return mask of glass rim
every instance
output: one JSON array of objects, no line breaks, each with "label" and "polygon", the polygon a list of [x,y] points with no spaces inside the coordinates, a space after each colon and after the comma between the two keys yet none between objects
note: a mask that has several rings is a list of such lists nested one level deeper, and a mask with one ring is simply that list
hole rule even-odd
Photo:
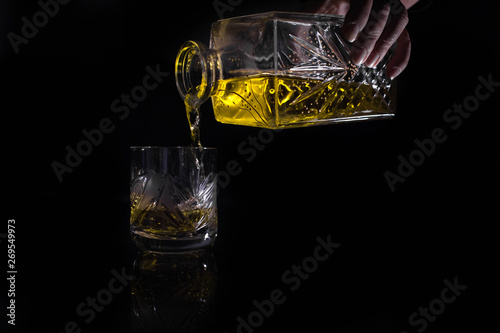
[{"label": "glass rim", "polygon": [[145,146],[130,146],[129,148],[130,150],[139,149],[152,149],[150,150],[157,149],[180,150],[217,150],[217,148],[215,147],[206,147],[186,146],[163,146],[147,145]]},{"label": "glass rim", "polygon": [[299,12],[289,11],[268,11],[266,12],[258,13],[232,17],[220,19],[219,21],[231,20],[236,19],[257,17],[261,16],[267,18],[273,18],[281,19],[290,17],[305,18],[315,17],[317,19],[327,20],[336,19],[343,21],[345,17],[344,15],[329,14],[319,13]]}]

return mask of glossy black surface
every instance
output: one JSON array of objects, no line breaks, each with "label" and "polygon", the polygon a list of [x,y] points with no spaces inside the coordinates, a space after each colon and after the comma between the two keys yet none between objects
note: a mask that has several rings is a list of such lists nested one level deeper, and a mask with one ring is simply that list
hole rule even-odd
[{"label": "glossy black surface", "polygon": [[[129,145],[187,145],[190,139],[182,101],[176,90],[173,72],[176,50],[188,38],[208,43],[210,24],[219,18],[212,2],[186,4],[131,1],[84,2],[75,0],[65,5],[15,54],[7,36],[9,32],[21,33],[23,15],[31,19],[40,5],[9,1],[2,7],[1,45],[2,173],[0,234],[7,234],[7,219],[16,219],[16,326],[7,325],[8,283],[1,284],[1,319],[8,332],[123,332],[146,326],[145,332],[298,332],[498,332],[498,243],[497,222],[498,153],[498,110],[500,73],[498,69],[498,4],[486,1],[444,3],[433,1],[410,12],[413,52],[409,68],[399,77],[398,114],[393,120],[287,130],[272,135],[259,129],[217,124],[209,104],[202,106],[201,140],[205,146],[218,147],[218,167],[221,172],[237,169],[237,175],[225,177],[219,192],[219,237],[209,252],[202,255],[159,257],[153,266],[151,257],[140,258],[129,236]],[[53,169],[54,161],[64,164],[68,149],[75,149],[94,128],[101,128],[102,138],[93,137],[98,143],[59,180]],[[299,10],[299,2],[244,1],[223,14],[229,17],[271,10]],[[124,101],[152,70],[157,72],[158,84],[141,103],[127,105]],[[407,173],[392,192],[384,176],[385,171]],[[1,236],[2,276],[7,277],[7,239]],[[447,113],[462,104],[477,110],[463,113]],[[399,165],[412,157],[417,165],[413,169]]]}]

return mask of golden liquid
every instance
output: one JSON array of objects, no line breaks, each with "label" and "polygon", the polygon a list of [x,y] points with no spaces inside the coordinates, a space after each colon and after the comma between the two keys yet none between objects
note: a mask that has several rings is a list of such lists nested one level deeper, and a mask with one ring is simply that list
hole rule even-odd
[{"label": "golden liquid", "polygon": [[191,105],[186,100],[185,104],[188,121],[191,133],[190,138],[191,136],[191,141],[193,146],[195,146],[202,147],[201,143],[199,125],[200,120],[199,111],[199,107]]},{"label": "golden liquid", "polygon": [[371,85],[343,81],[338,83],[334,81],[325,82],[321,80],[298,78],[282,76],[259,76],[230,79],[219,81],[212,96],[212,100],[216,119],[223,123],[271,128],[284,127],[303,127],[323,122],[329,122],[374,116],[391,115],[391,110],[381,94],[376,91]]},{"label": "golden liquid", "polygon": [[187,118],[191,133],[191,141],[193,146],[202,147],[201,143],[200,132],[199,125],[200,127],[200,119],[199,106],[197,102],[197,93],[200,89],[204,83],[202,81],[202,85],[196,87],[196,91],[189,91],[185,98],[184,103],[185,105]]},{"label": "golden liquid", "polygon": [[163,208],[148,208],[140,212],[136,212],[134,207],[131,208],[131,216],[137,217],[131,223],[132,230],[136,233],[141,234],[145,234],[149,237],[153,236],[162,237],[166,236],[171,237],[184,237],[186,233],[193,233],[208,225],[215,226],[217,222],[215,208],[201,209],[193,209],[185,210],[175,209],[175,211],[168,211]]}]

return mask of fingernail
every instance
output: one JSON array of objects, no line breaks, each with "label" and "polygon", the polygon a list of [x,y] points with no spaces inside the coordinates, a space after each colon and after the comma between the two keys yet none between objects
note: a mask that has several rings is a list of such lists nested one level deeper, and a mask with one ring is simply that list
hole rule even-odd
[{"label": "fingernail", "polygon": [[352,21],[349,25],[345,26],[344,25],[343,33],[344,31],[344,36],[348,42],[349,41],[351,43],[355,41],[357,36],[359,33],[359,28],[357,24],[353,22]]},{"label": "fingernail", "polygon": [[374,68],[379,63],[380,59],[380,55],[372,53],[365,63],[365,65],[371,68]]},{"label": "fingernail", "polygon": [[351,59],[355,65],[361,65],[366,59],[368,55],[366,50],[365,49],[353,48],[351,52]]},{"label": "fingernail", "polygon": [[392,80],[396,78],[397,76],[401,74],[402,70],[401,68],[397,67],[393,67],[389,69],[388,70],[389,74],[388,74],[391,79]]}]

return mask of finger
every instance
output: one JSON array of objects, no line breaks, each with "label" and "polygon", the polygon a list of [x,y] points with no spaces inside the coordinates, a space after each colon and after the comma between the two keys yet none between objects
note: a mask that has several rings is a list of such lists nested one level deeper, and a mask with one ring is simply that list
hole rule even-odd
[{"label": "finger", "polygon": [[401,6],[401,9],[399,13],[392,12],[393,14],[390,21],[384,29],[383,33],[377,41],[370,55],[366,60],[365,64],[369,67],[373,67],[377,65],[383,58],[388,51],[396,41],[404,30],[408,23],[408,16],[407,12],[405,8]]},{"label": "finger", "polygon": [[405,28],[397,40],[397,44],[395,52],[393,56],[387,65],[386,74],[392,79],[398,76],[407,66],[410,58],[411,50],[411,43],[409,35]]},{"label": "finger", "polygon": [[360,31],[362,31],[369,19],[370,13],[372,6],[372,0],[352,0],[350,4],[350,8],[345,17],[344,22],[343,28],[342,28],[344,37],[350,42],[355,41]]},{"label": "finger", "polygon": [[371,12],[369,19],[364,28],[358,35],[356,41],[353,43],[351,51],[351,58],[356,65],[364,63],[374,48],[376,43],[382,34],[386,25],[390,12],[390,6],[386,3],[378,2]]}]

